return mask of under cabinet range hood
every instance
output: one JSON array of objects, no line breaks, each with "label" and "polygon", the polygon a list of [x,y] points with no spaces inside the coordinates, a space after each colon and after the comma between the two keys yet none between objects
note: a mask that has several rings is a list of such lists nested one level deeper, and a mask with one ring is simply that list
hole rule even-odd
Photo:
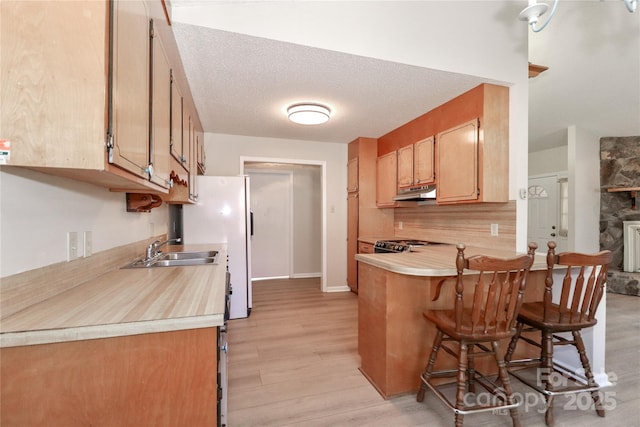
[{"label": "under cabinet range hood", "polygon": [[430,186],[426,186],[408,189],[400,192],[392,199],[395,201],[430,201],[428,200],[436,201],[436,188],[435,184]]}]

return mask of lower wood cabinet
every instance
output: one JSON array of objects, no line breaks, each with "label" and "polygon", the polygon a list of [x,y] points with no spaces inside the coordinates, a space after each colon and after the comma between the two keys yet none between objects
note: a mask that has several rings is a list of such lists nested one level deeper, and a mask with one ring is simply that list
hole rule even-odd
[{"label": "lower wood cabinet", "polygon": [[359,242],[358,247],[358,253],[364,253],[369,254],[374,253],[374,245],[370,243],[364,242]]},{"label": "lower wood cabinet", "polygon": [[[361,371],[384,398],[410,393],[416,393],[420,385],[420,375],[429,356],[436,330],[432,323],[425,321],[422,313],[429,309],[446,309],[452,307],[455,299],[455,276],[419,276],[398,274],[359,261],[358,326],[358,350],[361,360]],[[525,301],[540,301],[544,290],[545,270],[539,270],[528,273]],[[489,358],[478,358],[476,368],[487,374],[494,374],[496,370],[495,364],[491,364]],[[436,369],[456,369],[456,360],[450,357],[439,357],[436,361]],[[533,357],[537,354],[536,349],[532,347],[520,346],[514,359]],[[509,339],[501,341],[502,351],[506,351]],[[441,295],[438,290],[442,279],[446,280],[441,289]],[[471,278],[464,286],[474,286]],[[434,302],[434,297],[439,294],[438,298]]]},{"label": "lower wood cabinet", "polygon": [[218,392],[217,381],[217,327],[30,346],[0,348],[1,366],[1,402],[0,423],[3,427],[44,425],[73,426],[105,425],[114,426],[215,426],[218,420],[217,407]]}]

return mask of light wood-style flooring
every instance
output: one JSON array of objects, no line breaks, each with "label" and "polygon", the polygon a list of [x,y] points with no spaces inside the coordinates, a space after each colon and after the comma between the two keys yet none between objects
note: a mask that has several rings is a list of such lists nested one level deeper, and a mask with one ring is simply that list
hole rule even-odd
[{"label": "light wood-style flooring", "polygon": [[[351,293],[321,293],[318,279],[254,281],[253,308],[250,318],[229,321],[229,382],[228,423],[229,427],[258,426],[376,426],[392,427],[427,426],[453,426],[453,413],[429,392],[423,403],[417,403],[413,394],[384,400],[359,371],[359,358],[357,350],[357,296]],[[555,410],[556,426],[594,426],[619,427],[640,426],[640,297],[607,294],[607,338],[606,361],[607,373],[618,375],[616,386],[607,389],[610,407],[605,418],[597,417],[594,410],[564,410],[563,405],[572,403],[558,396]],[[543,400],[513,378],[513,387],[531,401],[540,400],[537,405],[528,405],[526,412],[521,408],[523,426],[544,426]],[[465,426],[512,426],[510,417],[488,413],[465,416]],[[586,395],[573,403],[589,402]]]}]

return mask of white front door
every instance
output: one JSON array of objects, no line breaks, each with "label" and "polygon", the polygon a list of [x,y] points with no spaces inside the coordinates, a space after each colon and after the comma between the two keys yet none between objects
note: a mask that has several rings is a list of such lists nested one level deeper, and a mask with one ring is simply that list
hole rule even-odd
[{"label": "white front door", "polygon": [[264,171],[253,170],[245,172],[250,176],[251,211],[253,212],[254,232],[251,242],[252,260],[251,258],[252,279],[259,279],[289,277],[292,271],[291,262],[291,234],[292,220],[291,216],[292,208],[292,174],[288,171]]},{"label": "white front door", "polygon": [[547,242],[552,240],[557,243],[556,253],[566,250],[566,236],[561,236],[560,233],[559,184],[559,179],[557,175],[550,175],[541,177],[529,178],[528,197],[528,241],[532,241],[538,244],[538,252],[546,252],[547,248]]}]

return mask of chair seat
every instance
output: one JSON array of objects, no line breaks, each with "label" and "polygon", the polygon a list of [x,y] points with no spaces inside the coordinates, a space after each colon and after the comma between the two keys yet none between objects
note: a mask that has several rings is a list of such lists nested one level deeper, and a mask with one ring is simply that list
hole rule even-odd
[{"label": "chair seat", "polygon": [[437,328],[441,330],[447,335],[456,340],[463,340],[469,342],[483,342],[500,340],[506,338],[511,338],[515,332],[515,328],[505,331],[505,326],[504,322],[492,325],[485,331],[483,325],[477,325],[472,329],[471,315],[472,313],[470,309],[464,309],[462,316],[462,326],[460,331],[456,331],[455,310],[428,310],[423,312],[423,316],[428,320],[435,324]]},{"label": "chair seat", "polygon": [[572,320],[569,319],[569,314],[565,313],[561,319],[560,307],[556,304],[551,304],[545,320],[544,313],[544,303],[540,301],[539,302],[523,303],[518,316],[518,321],[534,327],[538,329],[550,330],[552,332],[565,332],[584,329],[592,326],[597,323],[597,319],[588,320],[585,318],[578,320],[582,317],[579,312],[574,312],[571,316]]}]

